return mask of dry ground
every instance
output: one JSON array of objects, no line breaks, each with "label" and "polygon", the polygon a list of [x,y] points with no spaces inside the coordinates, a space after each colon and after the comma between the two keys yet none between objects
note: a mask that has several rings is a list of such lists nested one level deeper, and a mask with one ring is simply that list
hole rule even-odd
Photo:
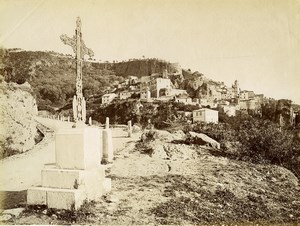
[{"label": "dry ground", "polygon": [[[107,225],[118,224],[206,224],[210,225],[214,223],[239,224],[262,224],[267,225],[274,224],[281,225],[285,223],[296,224],[300,222],[300,189],[297,178],[289,171],[284,168],[270,165],[256,165],[244,162],[230,160],[226,158],[212,155],[209,150],[197,147],[188,147],[189,150],[197,153],[193,157],[185,160],[176,158],[167,160],[151,157],[146,154],[142,154],[136,145],[139,139],[140,134],[134,134],[134,138],[126,138],[126,133],[120,129],[113,129],[115,156],[113,166],[108,170],[107,175],[112,178],[112,191],[97,202],[84,207],[82,211],[77,213],[59,212],[42,209],[27,209],[20,218],[8,223],[19,224],[103,224]],[[183,149],[187,148],[181,145]]]}]

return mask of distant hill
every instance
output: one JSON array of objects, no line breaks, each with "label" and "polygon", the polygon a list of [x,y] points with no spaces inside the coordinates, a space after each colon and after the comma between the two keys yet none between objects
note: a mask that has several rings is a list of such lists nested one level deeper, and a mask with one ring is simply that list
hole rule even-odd
[{"label": "distant hill", "polygon": [[[25,51],[18,49],[0,49],[0,75],[4,76],[6,82],[10,81],[22,84],[26,81],[30,83],[36,97],[39,109],[60,108],[70,102],[75,93],[75,88],[76,68],[75,59],[70,55],[66,55],[53,52],[33,51]],[[153,73],[161,73],[165,68],[170,72],[177,71],[176,66],[163,60],[155,59],[134,59],[129,61],[109,63],[104,61],[104,63],[88,61],[84,63],[83,72],[83,88],[84,96],[96,95],[103,94],[105,90],[116,82],[122,81],[126,76],[135,76],[139,77],[149,75]]]},{"label": "distant hill", "polygon": [[[21,84],[27,81],[30,83],[34,91],[39,109],[47,109],[51,108],[55,109],[63,107],[70,104],[75,92],[76,65],[75,60],[71,55],[60,54],[55,52],[29,51],[25,51],[18,49],[11,49],[5,50],[1,49],[0,54],[2,59],[0,62],[0,73],[4,76],[6,81],[12,81]],[[188,70],[183,70],[176,64],[154,58],[149,59],[131,59],[127,61],[117,62],[101,62],[85,61],[83,69],[83,91],[85,97],[102,95],[109,87],[129,76],[138,76],[136,77],[148,76],[152,74],[162,74],[164,70],[168,71],[171,80],[174,88],[185,89],[191,98],[211,98],[212,94],[211,90],[215,88],[215,84],[213,84],[199,72],[192,72]]]}]

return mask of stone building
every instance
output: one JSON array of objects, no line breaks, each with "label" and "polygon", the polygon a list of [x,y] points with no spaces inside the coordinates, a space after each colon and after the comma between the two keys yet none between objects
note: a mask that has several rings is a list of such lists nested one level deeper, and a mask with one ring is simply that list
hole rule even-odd
[{"label": "stone building", "polygon": [[150,80],[150,84],[149,89],[150,87],[151,96],[156,98],[160,97],[160,92],[162,89],[166,89],[167,90],[172,88],[170,79],[164,78],[158,78]]},{"label": "stone building", "polygon": [[234,98],[239,97],[240,93],[240,90],[239,83],[236,79],[234,83],[232,86],[234,97]]},{"label": "stone building", "polygon": [[193,103],[192,98],[188,97],[175,97],[175,102],[187,104],[192,104]]},{"label": "stone building", "polygon": [[222,91],[221,98],[223,100],[229,100],[234,97],[233,96],[232,90],[229,89],[227,90]]},{"label": "stone building", "polygon": [[221,108],[223,108],[225,114],[229,116],[236,116],[236,106],[232,105],[225,105]]},{"label": "stone building", "polygon": [[150,100],[151,98],[151,94],[149,90],[147,89],[140,92],[140,99],[145,100]]},{"label": "stone building", "polygon": [[131,97],[134,92],[127,91],[123,91],[119,93],[120,100],[121,99],[127,99]]},{"label": "stone building", "polygon": [[244,90],[240,92],[240,99],[243,100],[248,100],[249,98],[248,93],[249,92]]},{"label": "stone building", "polygon": [[187,95],[187,91],[186,90],[178,89],[174,89],[170,88],[172,89],[168,89],[166,94],[168,95],[166,96],[174,96]]},{"label": "stone building", "polygon": [[194,110],[193,113],[193,123],[198,122],[214,123],[218,123],[218,111],[210,109],[204,108],[202,109]]},{"label": "stone building", "polygon": [[116,97],[117,95],[114,93],[110,93],[108,94],[104,94],[102,97],[102,104],[108,104],[113,101]]},{"label": "stone building", "polygon": [[243,100],[247,100],[255,98],[255,93],[252,91],[250,91],[244,90],[240,92],[240,99]]}]

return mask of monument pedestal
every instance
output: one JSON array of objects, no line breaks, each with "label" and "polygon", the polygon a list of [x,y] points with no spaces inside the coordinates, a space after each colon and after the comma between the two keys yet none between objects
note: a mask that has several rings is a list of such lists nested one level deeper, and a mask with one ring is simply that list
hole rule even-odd
[{"label": "monument pedestal", "polygon": [[86,199],[88,201],[96,200],[102,196],[105,193],[109,192],[111,188],[111,182],[109,178],[105,178],[105,167],[100,164],[102,153],[102,148],[100,140],[100,129],[87,127],[83,128],[64,129],[57,132],[56,137],[56,163],[54,166],[45,168],[42,171],[42,180],[41,187],[28,188],[27,199],[27,203],[30,205],[46,205],[50,208],[65,209],[78,209]]}]

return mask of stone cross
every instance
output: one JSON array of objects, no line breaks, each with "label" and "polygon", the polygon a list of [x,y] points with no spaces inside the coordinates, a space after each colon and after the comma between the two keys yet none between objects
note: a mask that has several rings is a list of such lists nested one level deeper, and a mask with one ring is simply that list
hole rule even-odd
[{"label": "stone cross", "polygon": [[94,54],[92,50],[86,47],[82,39],[81,26],[81,21],[79,17],[78,17],[76,22],[76,26],[75,35],[74,34],[73,38],[70,38],[66,35],[61,35],[60,37],[63,43],[67,45],[71,46],[76,56],[76,95],[74,96],[73,103],[73,107],[74,121],[77,122],[81,122],[85,123],[86,117],[86,106],[82,91],[82,69],[84,57],[84,55],[89,55],[91,58]]}]

